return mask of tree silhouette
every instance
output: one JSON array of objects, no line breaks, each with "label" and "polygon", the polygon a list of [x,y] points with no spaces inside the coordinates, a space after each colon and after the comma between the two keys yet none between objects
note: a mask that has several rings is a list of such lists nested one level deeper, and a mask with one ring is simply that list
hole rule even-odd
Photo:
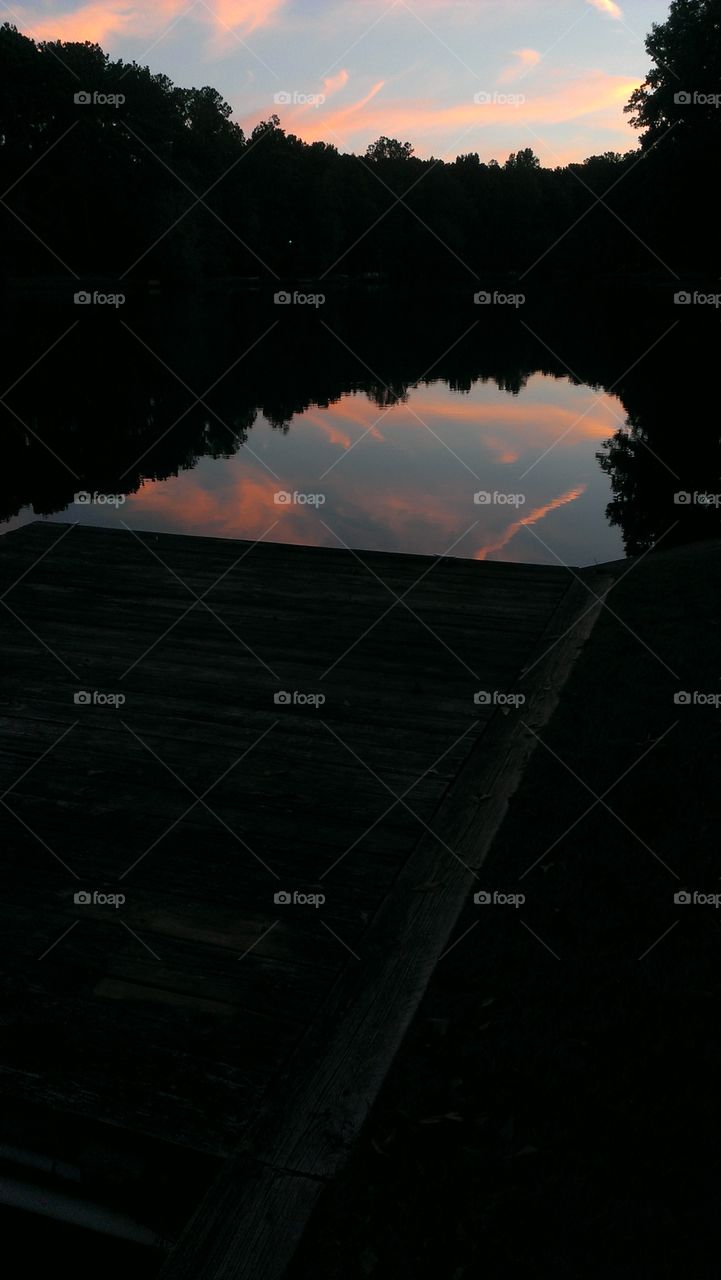
[{"label": "tree silhouette", "polygon": [[691,145],[698,150],[721,140],[721,22],[721,0],[672,0],[668,20],[662,24],[654,24],[645,42],[646,50],[655,63],[644,82],[632,95],[626,110],[636,128],[643,130],[642,145],[647,148],[658,143],[665,134],[675,131],[674,145]]},{"label": "tree silhouette", "polygon": [[537,170],[541,167],[539,158],[535,155],[532,149],[528,147],[516,153],[511,153],[508,158],[504,167],[507,170]]},{"label": "tree silhouette", "polygon": [[367,159],[375,161],[391,161],[408,159],[413,154],[414,148],[410,142],[403,142],[383,136],[369,145],[365,153]]},{"label": "tree silhouette", "polygon": [[641,147],[624,155],[609,152],[557,169],[544,168],[529,146],[511,153],[502,165],[469,152],[450,162],[416,157],[411,143],[382,135],[359,157],[319,141],[308,145],[284,129],[278,114],[258,123],[247,139],[222,97],[210,86],[183,88],[137,64],[113,60],[95,43],[34,42],[7,22],[0,29],[0,183],[7,194],[0,206],[0,266],[9,276],[30,277],[58,273],[183,281],[246,277],[299,279],[331,275],[474,290],[482,273],[551,275],[690,270],[716,272],[721,265],[711,190],[721,137],[721,110],[712,103],[721,86],[721,0],[674,0],[667,22],[653,28],[646,45],[655,65],[628,105],[632,120],[641,133]]}]

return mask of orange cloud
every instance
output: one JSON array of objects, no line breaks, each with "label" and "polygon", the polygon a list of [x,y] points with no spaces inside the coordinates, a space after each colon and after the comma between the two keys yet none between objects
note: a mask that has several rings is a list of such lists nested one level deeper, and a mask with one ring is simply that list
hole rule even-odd
[{"label": "orange cloud", "polygon": [[519,460],[521,454],[515,449],[508,447],[508,442],[492,436],[486,436],[485,441],[486,445],[495,455],[497,462],[503,464],[511,464]]},{"label": "orange cloud", "polygon": [[[37,40],[60,40],[68,42],[86,42],[101,43],[108,37],[119,33],[146,36],[150,34],[153,23],[148,14],[144,14],[132,0],[100,0],[100,2],[88,4],[72,12],[35,18],[32,10],[25,25],[29,33]],[[160,4],[158,8],[158,14],[171,7]],[[168,13],[164,20],[169,21],[173,14]]]},{"label": "orange cloud", "polygon": [[522,527],[536,524],[551,512],[562,506],[577,500],[585,491],[587,486],[583,484],[573,488],[562,495],[541,506],[537,507],[526,516],[511,524],[500,537],[497,541],[485,545],[476,552],[473,558],[477,560],[485,560],[490,553],[504,548]]},{"label": "orange cloud", "polygon": [[350,435],[339,428],[332,418],[321,413],[317,414],[307,410],[303,417],[304,422],[316,427],[332,445],[337,445],[346,450],[350,448],[352,443]]},{"label": "orange cloud", "polygon": [[327,97],[341,90],[348,82],[349,78],[349,74],[346,69],[342,69],[336,76],[324,78],[323,82],[324,90]]},{"label": "orange cloud", "polygon": [[[410,404],[399,403],[383,410],[365,396],[346,394],[325,410],[312,407],[298,417],[321,433],[329,442],[347,451],[364,435],[381,443],[400,441],[399,432],[412,432],[415,448],[421,443],[434,447],[434,434],[465,457],[470,446],[477,457],[479,444],[487,449],[497,463],[509,465],[526,456],[541,453],[558,442],[561,448],[576,447],[580,441],[602,442],[615,430],[624,415],[622,407],[613,395],[598,398],[590,391],[569,406],[546,402],[534,395],[534,387],[542,388],[550,380],[541,373],[532,378],[523,399],[505,396],[482,404],[470,397],[437,399],[432,386],[417,388]],[[463,435],[453,434],[454,424],[463,431]],[[432,429],[425,433],[423,423]]]},{"label": "orange cloud", "polygon": [[129,511],[133,513],[140,511],[149,528],[155,522],[167,527],[205,536],[232,537],[247,539],[261,538],[275,523],[268,540],[301,545],[315,545],[318,541],[318,517],[315,509],[297,504],[275,504],[274,493],[288,486],[250,464],[240,475],[233,469],[228,472],[228,482],[213,490],[206,489],[200,479],[191,472],[182,472],[177,478],[167,481],[146,481],[137,493],[128,498]]},{"label": "orange cloud", "polygon": [[[245,32],[250,32],[269,23],[284,5],[285,0],[204,0],[203,6],[207,5],[216,24],[232,30],[240,26]],[[182,0],[178,0],[178,9],[185,7]]]},{"label": "orange cloud", "polygon": [[248,536],[259,535],[272,521],[269,517],[273,505],[273,492],[279,487],[270,475],[267,481],[243,474],[234,485],[215,490],[206,490],[192,473],[181,473],[177,479],[168,481],[145,481],[137,494],[127,498],[131,509],[142,509],[145,517],[167,519],[187,532],[201,531],[216,536],[233,536],[240,532]]},{"label": "orange cloud", "polygon": [[195,0],[153,0],[153,4],[144,4],[136,0],[92,0],[71,12],[48,16],[47,11],[29,10],[24,27],[36,40],[88,41],[101,43],[110,37],[120,34],[128,38],[157,39],[178,20],[183,18],[202,23],[216,36],[226,35],[238,28],[247,33],[267,24],[285,4],[285,0]]},{"label": "orange cloud", "polygon": [[614,0],[587,0],[588,3],[601,12],[617,20],[621,20],[623,16],[622,10]]},{"label": "orange cloud", "polygon": [[[333,403],[328,410],[312,407],[300,415],[305,423],[309,423],[316,428],[333,444],[338,444],[346,450],[364,434],[383,444],[385,439],[375,423],[385,412],[366,398],[353,395],[345,395],[338,401]],[[339,423],[357,427],[358,431],[352,438],[349,432],[340,430]]]},{"label": "orange cloud", "polygon": [[[142,513],[143,528],[165,527],[190,534],[247,539],[261,538],[275,522],[267,540],[298,545],[335,545],[318,518],[324,511],[298,505],[275,504],[273,494],[284,486],[250,462],[241,476],[228,472],[228,483],[214,490],[205,489],[201,479],[189,471],[170,481],[146,481],[136,495],[127,498],[130,514]],[[401,492],[389,485],[370,488],[350,473],[346,473],[338,499],[338,513],[343,524],[343,537],[349,538],[348,527],[360,532],[359,545],[426,547],[430,554],[437,545],[449,545],[459,533],[458,505],[455,496],[411,491]]]},{"label": "orange cloud", "polygon": [[515,80],[525,72],[529,71],[541,61],[542,55],[536,50],[528,48],[513,51],[514,57],[519,60],[503,69],[498,78],[500,84],[510,83]]},{"label": "orange cloud", "polygon": [[[382,443],[395,433],[410,430],[417,438],[424,439],[423,423],[433,430],[426,435],[430,445],[434,442],[433,431],[449,445],[465,453],[469,443],[469,434],[456,438],[443,428],[454,423],[472,430],[475,450],[480,443],[487,448],[498,463],[511,464],[527,453],[539,452],[558,441],[567,446],[576,446],[580,440],[599,442],[607,438],[619,423],[619,415],[615,415],[610,406],[614,398],[604,398],[591,410],[593,396],[573,408],[530,399],[481,403],[468,399],[446,401],[423,398],[422,392],[417,392],[410,405],[400,403],[382,411],[374,402],[346,395],[327,411],[311,408],[301,415],[302,420],[322,432],[328,441],[348,450],[363,434]],[[341,424],[359,428],[357,432],[341,431]],[[374,421],[380,418],[383,432]]]},{"label": "orange cloud", "polygon": [[378,81],[365,96],[356,102],[334,111],[317,110],[310,119],[292,115],[282,121],[285,126],[295,129],[306,141],[333,140],[341,145],[357,147],[361,137],[370,140],[382,134],[410,139],[420,145],[422,138],[457,137],[456,146],[467,148],[473,137],[491,126],[507,126],[522,130],[524,122],[541,127],[562,124],[611,109],[618,114],[636,86],[636,80],[598,71],[545,93],[535,92],[516,106],[502,100],[505,95],[490,96],[490,102],[476,103],[473,99],[445,107],[430,99],[412,100],[378,100],[385,83]]},{"label": "orange cloud", "polygon": [[[563,436],[570,443],[577,443],[579,438],[602,441],[619,423],[611,408],[611,404],[617,403],[614,397],[603,396],[591,411],[595,396],[589,395],[587,403],[579,397],[578,404],[572,407],[533,400],[527,395],[522,399],[480,404],[468,399],[445,402],[416,398],[413,403],[414,412],[422,419],[454,420],[480,426],[486,423],[505,426],[505,435],[501,445],[506,449],[535,449],[551,443]],[[484,437],[486,443],[498,442],[497,437]],[[541,374],[541,384],[547,380]]]}]

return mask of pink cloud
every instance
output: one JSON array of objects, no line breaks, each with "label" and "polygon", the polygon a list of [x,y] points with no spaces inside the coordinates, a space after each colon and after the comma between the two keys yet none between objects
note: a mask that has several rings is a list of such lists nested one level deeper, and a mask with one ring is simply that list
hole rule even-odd
[{"label": "pink cloud", "polygon": [[385,100],[380,97],[385,82],[378,80],[367,94],[356,102],[334,111],[318,110],[309,118],[293,112],[281,120],[284,126],[297,132],[307,141],[326,140],[351,149],[358,149],[381,134],[410,139],[419,151],[432,150],[434,140],[456,136],[446,154],[455,154],[453,147],[468,149],[491,126],[517,127],[521,139],[524,121],[539,128],[568,123],[602,112],[614,111],[614,119],[622,120],[620,113],[636,85],[633,79],[597,71],[545,92],[530,94],[518,105],[492,100],[481,105],[471,100],[444,107],[431,99],[405,100]]},{"label": "pink cloud", "polygon": [[[206,4],[217,25],[232,29],[241,28],[247,33],[268,24],[285,4],[285,0],[204,0],[204,8]],[[178,8],[186,7],[178,0]]]},{"label": "pink cloud", "polygon": [[614,0],[587,0],[588,3],[601,12],[617,20],[621,20],[623,16],[622,10]]},{"label": "pink cloud", "polygon": [[317,521],[312,510],[303,506],[275,504],[274,495],[282,486],[272,477],[253,466],[243,474],[228,473],[227,482],[215,490],[205,489],[200,479],[191,472],[183,473],[174,481],[146,481],[137,493],[127,499],[134,513],[141,511],[144,519],[173,527],[180,527],[187,533],[200,533],[206,536],[260,538],[275,524],[268,540],[311,545],[315,543]]},{"label": "pink cloud", "polygon": [[349,74],[346,69],[342,69],[336,76],[328,77],[323,80],[323,84],[326,97],[328,97],[344,88],[349,79]]},{"label": "pink cloud", "polygon": [[[352,396],[346,396],[333,404],[329,411],[310,409],[303,414],[303,419],[317,428],[333,443],[341,444],[344,449],[348,448],[363,435],[384,444],[384,438],[375,422],[387,416],[384,412],[364,398]],[[352,437],[349,432],[338,432],[338,423],[359,428]]]},{"label": "pink cloud", "polygon": [[541,60],[542,55],[536,50],[528,48],[513,51],[517,61],[503,69],[498,78],[498,83],[505,84],[514,81],[537,65]]},{"label": "pink cloud", "polygon": [[[147,13],[143,14],[132,0],[100,0],[100,2],[87,4],[74,11],[49,17],[45,14],[36,18],[32,10],[24,26],[31,36],[38,40],[54,40],[102,43],[107,37],[120,33],[131,35],[149,35],[153,22]],[[165,7],[172,8],[161,4],[158,8],[158,17]],[[170,21],[172,13],[168,12],[164,22]]]},{"label": "pink cloud", "polygon": [[[616,398],[604,396],[595,404],[596,396],[592,393],[572,407],[534,400],[529,393],[522,399],[485,404],[480,404],[469,399],[452,402],[425,400],[419,396],[412,402],[416,413],[422,420],[438,421],[438,426],[455,420],[478,430],[488,447],[496,451],[499,445],[497,434],[486,435],[481,431],[486,423],[493,428],[502,425],[504,433],[502,447],[518,457],[525,451],[544,448],[558,440],[565,441],[566,446],[576,446],[579,440],[602,441],[613,430],[618,418],[611,408]],[[546,379],[541,375],[541,386]]]},{"label": "pink cloud", "polygon": [[153,0],[153,4],[144,4],[136,0],[91,0],[70,12],[49,16],[46,10],[30,9],[23,27],[36,40],[88,41],[100,43],[115,35],[148,40],[161,38],[165,30],[185,19],[205,25],[214,36],[221,37],[239,29],[247,33],[270,23],[287,0],[195,0]]},{"label": "pink cloud", "polygon": [[475,553],[473,558],[477,560],[485,560],[490,553],[504,549],[519,530],[525,526],[535,525],[553,511],[578,499],[585,491],[587,486],[582,484],[573,488],[562,495],[534,509],[527,515],[509,525],[496,541],[486,544]]}]

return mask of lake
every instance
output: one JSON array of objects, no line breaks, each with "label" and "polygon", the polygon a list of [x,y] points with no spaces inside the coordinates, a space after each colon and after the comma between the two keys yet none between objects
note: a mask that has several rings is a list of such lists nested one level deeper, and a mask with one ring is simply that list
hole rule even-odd
[{"label": "lake", "polygon": [[[0,488],[0,528],[3,532],[38,518],[177,533],[483,559],[585,565],[647,550],[660,538],[680,540],[715,534],[719,508],[677,502],[677,492],[718,489],[718,436],[702,406],[709,391],[689,366],[718,335],[716,316],[681,325],[665,294],[633,320],[613,299],[563,298],[551,309],[544,298],[521,314],[496,316],[458,301],[414,302],[371,296],[333,298],[323,309],[277,308],[268,297],[205,295],[133,300],[121,308],[75,308],[64,299],[36,309],[25,325],[6,325],[3,347],[4,427],[6,466]],[[695,418],[699,447],[692,463],[679,450],[678,400]]]}]

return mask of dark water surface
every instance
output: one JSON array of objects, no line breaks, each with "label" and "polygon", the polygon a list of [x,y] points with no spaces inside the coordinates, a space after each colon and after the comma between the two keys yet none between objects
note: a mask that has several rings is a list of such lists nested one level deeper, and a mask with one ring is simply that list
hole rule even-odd
[{"label": "dark water surface", "polygon": [[0,482],[1,532],[38,518],[190,534],[441,555],[583,565],[717,533],[719,507],[693,498],[721,489],[714,362],[721,322],[714,311],[675,306],[667,288],[643,298],[552,293],[529,297],[523,307],[477,306],[465,299],[397,299],[387,294],[329,296],[323,306],[275,306],[271,292],[130,297],[123,306],[74,306],[72,296],[5,306],[2,330],[2,424],[5,461]]}]

